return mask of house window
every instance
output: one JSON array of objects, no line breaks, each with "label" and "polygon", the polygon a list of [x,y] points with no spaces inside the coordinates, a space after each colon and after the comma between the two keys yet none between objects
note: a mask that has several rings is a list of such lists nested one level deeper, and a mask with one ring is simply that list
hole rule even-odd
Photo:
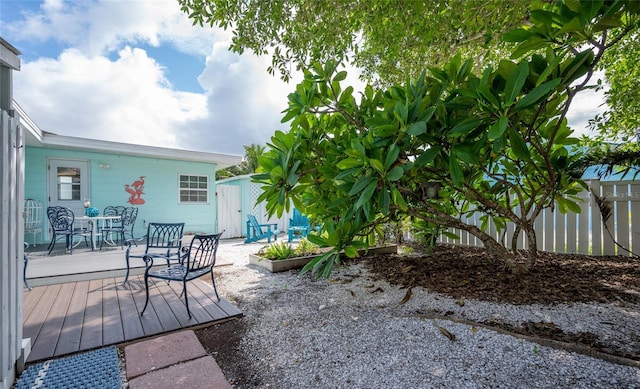
[{"label": "house window", "polygon": [[208,192],[209,194],[208,176],[184,175],[179,175],[179,189],[180,203],[208,203]]}]

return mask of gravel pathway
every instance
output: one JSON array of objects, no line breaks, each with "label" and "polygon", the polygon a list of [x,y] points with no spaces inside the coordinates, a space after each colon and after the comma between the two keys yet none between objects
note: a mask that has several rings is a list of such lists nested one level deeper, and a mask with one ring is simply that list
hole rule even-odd
[{"label": "gravel pathway", "polygon": [[530,305],[518,306],[466,300],[462,307],[454,299],[415,288],[410,299],[402,304],[406,290],[372,279],[364,266],[357,264],[338,270],[330,280],[315,281],[294,271],[274,274],[248,263],[248,254],[257,252],[261,245],[227,241],[220,246],[217,258],[228,265],[217,268],[218,289],[224,297],[237,304],[244,311],[247,328],[240,345],[247,368],[259,372],[264,387],[285,388],[527,388],[640,388],[640,363],[633,366],[614,363],[556,347],[550,347],[472,323],[496,321],[517,325],[526,321],[542,321],[554,323],[565,332],[590,332],[598,335],[600,340],[637,354],[640,343],[640,307],[609,304],[580,304],[549,306]]}]

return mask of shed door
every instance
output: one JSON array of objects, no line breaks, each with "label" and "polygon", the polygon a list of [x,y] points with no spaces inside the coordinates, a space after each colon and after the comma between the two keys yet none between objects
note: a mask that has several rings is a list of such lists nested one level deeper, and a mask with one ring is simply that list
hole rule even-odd
[{"label": "shed door", "polygon": [[76,217],[81,217],[85,213],[84,204],[85,200],[90,200],[89,195],[89,186],[88,161],[73,160],[49,159],[48,206],[63,206],[71,209]]},{"label": "shed door", "polygon": [[239,186],[229,185],[216,185],[217,199],[218,231],[226,230],[222,238],[237,238],[242,236],[241,201],[241,189]]}]

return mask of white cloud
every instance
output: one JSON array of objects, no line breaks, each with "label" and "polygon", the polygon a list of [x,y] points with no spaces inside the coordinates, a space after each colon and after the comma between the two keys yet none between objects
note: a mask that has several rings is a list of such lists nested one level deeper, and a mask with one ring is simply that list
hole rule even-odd
[{"label": "white cloud", "polygon": [[[23,36],[44,41],[53,40],[69,46],[56,58],[45,58],[23,63],[22,70],[15,74],[15,98],[43,130],[65,135],[143,144],[236,154],[243,154],[243,144],[257,143],[264,144],[279,124],[280,112],[286,105],[286,97],[292,88],[267,74],[268,58],[260,58],[247,54],[239,56],[228,51],[230,34],[216,29],[196,27],[179,9],[176,1],[115,1],[64,3],[49,1],[22,23]],[[167,72],[141,48],[135,48],[140,43],[161,46],[172,46],[175,50],[208,59],[198,79],[205,92],[197,93],[176,90],[167,78]]]}]

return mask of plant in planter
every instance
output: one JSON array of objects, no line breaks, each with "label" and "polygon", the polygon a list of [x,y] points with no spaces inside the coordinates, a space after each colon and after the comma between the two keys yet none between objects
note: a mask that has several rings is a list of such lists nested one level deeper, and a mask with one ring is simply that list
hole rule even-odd
[{"label": "plant in planter", "polygon": [[304,237],[296,247],[284,242],[278,242],[261,248],[257,254],[260,257],[271,260],[281,260],[298,257],[303,257],[311,255],[319,254],[322,252],[318,246],[308,241]]},{"label": "plant in planter", "polygon": [[[284,242],[279,242],[266,246],[259,250],[257,254],[249,254],[249,263],[263,267],[272,272],[280,272],[289,270],[302,268],[314,259],[326,253],[330,248],[322,248],[306,239],[303,238],[296,247]],[[397,245],[386,245],[379,247],[371,248],[367,252],[388,253],[393,253],[397,252]]]},{"label": "plant in planter", "polygon": [[256,254],[249,254],[249,262],[263,267],[272,272],[279,272],[297,268],[301,268],[318,255],[322,254],[323,250],[318,246],[303,238],[295,247],[285,242],[278,242],[264,247]]}]

